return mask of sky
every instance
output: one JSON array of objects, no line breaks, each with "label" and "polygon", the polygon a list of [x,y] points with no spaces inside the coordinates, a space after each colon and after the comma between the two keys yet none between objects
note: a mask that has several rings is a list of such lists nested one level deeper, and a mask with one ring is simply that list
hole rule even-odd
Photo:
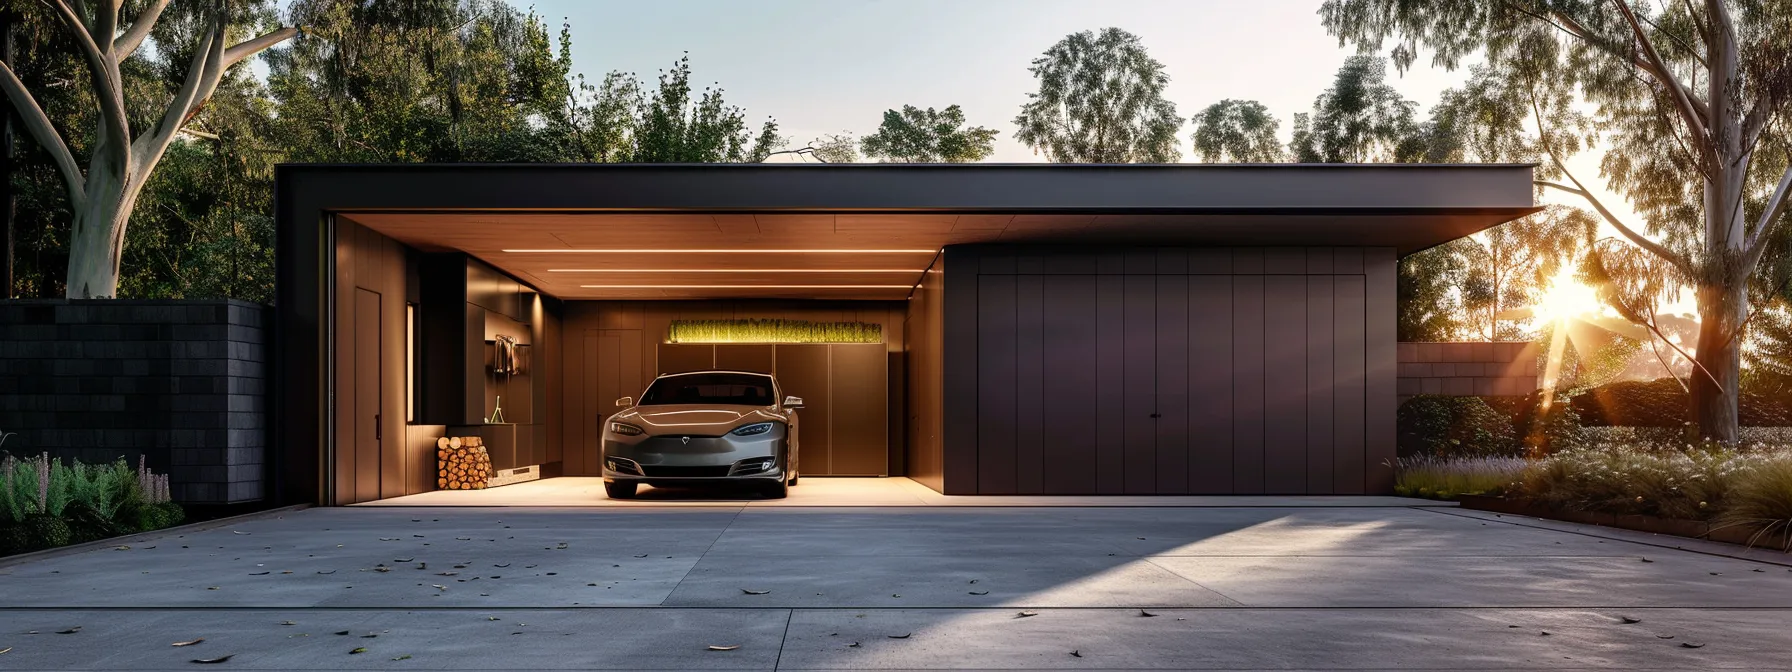
[{"label": "sky", "polygon": [[[1321,0],[634,0],[508,0],[524,11],[532,10],[550,25],[571,24],[574,67],[594,82],[610,71],[632,72],[649,83],[688,50],[696,83],[722,85],[727,102],[743,107],[754,127],[769,114],[797,148],[824,134],[848,133],[858,138],[875,130],[887,108],[961,106],[969,124],[999,130],[992,162],[1028,162],[1044,160],[1014,138],[1014,118],[1036,85],[1028,66],[1048,48],[1070,33],[1114,26],[1139,36],[1153,58],[1163,63],[1171,79],[1166,94],[1184,118],[1223,98],[1248,99],[1264,103],[1280,121],[1284,141],[1291,131],[1293,113],[1308,111],[1345,59],[1356,52],[1325,32],[1317,14]],[[1412,70],[1391,78],[1398,91],[1428,111],[1442,92],[1466,80],[1466,72],[1432,68],[1423,57]],[[1621,219],[1636,221],[1623,200],[1603,190],[1595,152],[1570,160],[1570,167]],[[1184,161],[1193,161],[1189,125],[1179,135]],[[1548,192],[1544,201],[1584,205],[1577,196]]]}]

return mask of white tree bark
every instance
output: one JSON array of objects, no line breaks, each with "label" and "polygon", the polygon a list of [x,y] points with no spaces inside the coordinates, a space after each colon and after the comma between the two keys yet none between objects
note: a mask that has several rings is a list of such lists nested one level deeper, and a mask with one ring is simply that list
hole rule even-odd
[{"label": "white tree bark", "polygon": [[0,85],[32,135],[51,154],[67,186],[74,217],[71,230],[66,294],[67,298],[108,298],[116,296],[127,227],[136,199],[176,134],[204,106],[229,66],[298,34],[295,27],[285,27],[227,48],[225,19],[221,9],[195,51],[185,80],[156,125],[133,139],[124,107],[123,86],[120,64],[141,46],[170,0],[157,0],[148,5],[121,34],[118,27],[120,0],[98,0],[90,5],[79,0],[46,0],[75,40],[90,70],[100,121],[88,167],[83,175],[64,140],[9,66],[0,62]]}]

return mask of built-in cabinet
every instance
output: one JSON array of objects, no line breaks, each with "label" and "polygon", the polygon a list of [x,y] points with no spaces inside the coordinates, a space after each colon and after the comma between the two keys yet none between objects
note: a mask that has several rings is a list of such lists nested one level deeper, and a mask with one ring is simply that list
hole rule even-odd
[{"label": "built-in cabinet", "polygon": [[422,304],[422,423],[443,425],[450,436],[481,436],[496,472],[549,463],[547,365],[537,347],[550,337],[549,313],[552,302],[525,285],[462,253],[425,255],[421,264]]}]

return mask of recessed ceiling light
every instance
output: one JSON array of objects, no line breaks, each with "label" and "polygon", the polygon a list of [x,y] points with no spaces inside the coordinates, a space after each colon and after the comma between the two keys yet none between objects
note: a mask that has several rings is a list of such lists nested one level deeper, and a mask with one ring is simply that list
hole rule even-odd
[{"label": "recessed ceiling light", "polygon": [[654,269],[547,269],[547,272],[563,273],[902,273],[907,274],[922,273],[926,269],[728,269],[698,268],[686,269],[656,268]]},{"label": "recessed ceiling light", "polygon": [[938,249],[748,249],[744,248],[726,249],[585,249],[554,248],[550,249],[502,249],[507,253],[566,253],[589,254],[657,254],[680,253],[703,254],[936,254]]},{"label": "recessed ceiling light", "polygon": [[901,289],[906,290],[911,289],[913,285],[580,285],[581,288],[604,289]]}]

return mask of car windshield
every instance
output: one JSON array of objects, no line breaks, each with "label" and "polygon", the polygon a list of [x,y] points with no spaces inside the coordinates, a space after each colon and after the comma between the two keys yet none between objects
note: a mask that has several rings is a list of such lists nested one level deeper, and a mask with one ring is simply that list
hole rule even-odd
[{"label": "car windshield", "polygon": [[639,406],[680,404],[770,406],[774,404],[771,378],[767,376],[741,373],[700,373],[659,378],[645,391]]}]

